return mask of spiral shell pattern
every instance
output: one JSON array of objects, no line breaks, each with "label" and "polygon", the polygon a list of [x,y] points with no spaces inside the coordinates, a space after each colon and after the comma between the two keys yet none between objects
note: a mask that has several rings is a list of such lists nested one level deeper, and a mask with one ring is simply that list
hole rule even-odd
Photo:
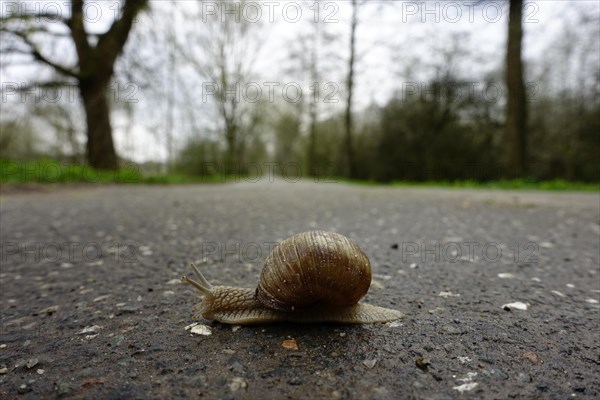
[{"label": "spiral shell pattern", "polygon": [[263,267],[256,293],[257,299],[265,306],[282,311],[293,311],[318,303],[335,306],[349,306],[357,303],[368,291],[371,281],[371,267],[368,257],[360,247],[348,238],[338,233],[322,231],[310,231],[294,235],[281,242],[268,256]]}]

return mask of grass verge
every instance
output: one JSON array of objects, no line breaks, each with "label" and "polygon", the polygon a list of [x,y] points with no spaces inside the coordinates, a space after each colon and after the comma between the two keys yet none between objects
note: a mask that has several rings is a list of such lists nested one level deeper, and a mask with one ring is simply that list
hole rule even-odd
[{"label": "grass verge", "polygon": [[[0,183],[12,185],[26,184],[75,183],[157,184],[219,183],[244,181],[255,182],[257,177],[250,177],[246,179],[238,174],[232,176],[217,174],[202,176],[179,174],[157,175],[145,175],[141,173],[135,164],[130,164],[117,171],[97,170],[82,164],[61,162],[49,159],[43,159],[29,162],[17,162],[5,160],[0,160]],[[427,181],[423,182],[405,181],[396,181],[389,183],[383,183],[365,180],[351,180],[344,178],[329,178],[326,182],[340,182],[354,184],[365,185],[403,187],[439,187],[481,189],[510,189],[533,190],[566,191],[600,191],[600,183],[572,182],[560,179],[548,181],[537,181],[530,179],[520,179],[480,182],[468,180],[446,181]]]}]

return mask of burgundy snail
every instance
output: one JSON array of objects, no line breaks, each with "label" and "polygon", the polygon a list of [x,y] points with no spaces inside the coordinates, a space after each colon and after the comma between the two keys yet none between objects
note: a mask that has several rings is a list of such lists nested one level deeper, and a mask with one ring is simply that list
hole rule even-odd
[{"label": "burgundy snail", "polygon": [[198,276],[198,282],[183,275],[181,281],[190,284],[204,295],[202,301],[197,305],[198,315],[206,319],[228,324],[262,324],[280,321],[308,323],[326,322],[349,323],[355,324],[385,322],[403,318],[402,312],[358,302],[368,291],[371,281],[371,267],[368,257],[358,245],[346,237],[337,233],[321,231],[310,231],[293,235],[276,246],[266,259],[260,277],[258,287],[254,289],[220,286],[212,286],[193,263],[191,266]]}]

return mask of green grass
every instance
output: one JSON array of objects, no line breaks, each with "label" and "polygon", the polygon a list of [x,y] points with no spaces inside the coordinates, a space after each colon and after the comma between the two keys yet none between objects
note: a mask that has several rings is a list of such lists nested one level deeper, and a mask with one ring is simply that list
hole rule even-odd
[{"label": "green grass", "polygon": [[[59,183],[106,183],[129,184],[182,184],[199,183],[252,182],[256,181],[256,177],[230,176],[217,174],[206,176],[196,176],[181,174],[176,174],[145,176],[141,174],[133,164],[118,171],[106,171],[96,170],[88,166],[47,159],[42,159],[37,161],[25,162],[16,162],[5,160],[0,160],[0,184]],[[479,182],[470,180],[456,181],[428,181],[424,182],[396,181],[386,184],[365,180],[351,180],[344,178],[329,178],[326,182],[339,182],[362,185],[405,187],[440,187],[482,189],[513,189],[563,191],[600,191],[600,183],[593,183],[571,182],[560,179],[540,182],[528,179],[503,180],[487,182]],[[274,179],[285,180],[281,176]]]},{"label": "green grass", "polygon": [[226,176],[216,174],[205,176],[196,176],[181,174],[157,175],[142,175],[134,164],[127,165],[119,171],[97,170],[88,166],[74,163],[64,162],[48,159],[41,159],[36,161],[20,162],[15,162],[7,160],[0,160],[0,184],[39,184],[66,183],[96,183],[105,184],[109,183],[126,184],[174,184],[197,183],[221,183],[233,181],[236,177]]},{"label": "green grass", "polygon": [[0,160],[0,183],[4,184],[41,183],[81,183],[85,182],[94,183],[136,183],[141,179],[141,175],[137,171],[130,169],[124,169],[117,171],[110,171],[96,170],[90,167],[78,164],[74,164],[47,159],[40,159],[40,160],[24,162],[15,162],[7,160]]},{"label": "green grass", "polygon": [[600,184],[596,183],[576,182],[570,182],[562,179],[558,179],[547,181],[537,181],[529,179],[514,179],[512,180],[503,180],[484,182],[479,182],[470,180],[456,181],[420,182],[393,182],[392,186],[427,186],[446,187],[459,188],[482,189],[509,189],[532,190],[567,191],[600,191]]},{"label": "green grass", "polygon": [[470,180],[442,181],[395,181],[388,183],[383,183],[370,180],[360,180],[343,178],[330,178],[329,181],[334,182],[347,183],[356,185],[377,186],[408,187],[437,187],[467,189],[494,189],[535,190],[560,191],[600,191],[600,183],[572,182],[560,179],[545,181],[537,181],[530,179],[524,179],[502,180],[481,182]]}]

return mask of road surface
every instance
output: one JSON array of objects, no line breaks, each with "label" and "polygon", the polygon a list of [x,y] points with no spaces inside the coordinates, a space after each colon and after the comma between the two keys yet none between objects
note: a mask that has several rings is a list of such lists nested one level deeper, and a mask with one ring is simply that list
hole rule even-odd
[{"label": "road surface", "polygon": [[[4,194],[0,197],[1,273],[0,398],[103,398],[107,399],[188,398],[229,399],[395,399],[600,398],[600,342],[598,338],[600,285],[599,249],[600,233],[599,193],[567,193],[398,188],[303,182],[244,183],[218,185],[61,187],[41,192]],[[374,278],[366,302],[403,311],[407,317],[394,323],[358,326],[285,324],[248,327],[234,327],[192,318],[197,292],[178,281],[190,261],[201,262],[204,273],[213,284],[255,287],[262,262],[274,244],[294,233],[316,229],[336,231],[355,239],[371,257]]]}]

